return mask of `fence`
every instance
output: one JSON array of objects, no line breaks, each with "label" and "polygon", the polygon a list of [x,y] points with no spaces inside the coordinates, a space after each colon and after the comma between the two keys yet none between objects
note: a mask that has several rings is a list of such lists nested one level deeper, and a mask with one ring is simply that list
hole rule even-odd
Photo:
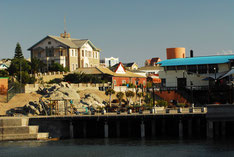
[{"label": "fence", "polygon": [[7,92],[7,95],[6,102],[9,102],[16,94],[20,93],[24,93],[25,91],[24,85],[16,85],[14,84],[10,86]]}]

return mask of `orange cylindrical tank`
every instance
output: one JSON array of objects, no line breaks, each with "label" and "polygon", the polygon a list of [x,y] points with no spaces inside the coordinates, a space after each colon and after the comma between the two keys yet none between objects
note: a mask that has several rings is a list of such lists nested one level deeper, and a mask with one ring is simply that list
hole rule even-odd
[{"label": "orange cylindrical tank", "polygon": [[185,58],[185,48],[181,47],[177,47],[179,48],[168,48],[166,49],[167,53],[167,59],[180,58]]}]

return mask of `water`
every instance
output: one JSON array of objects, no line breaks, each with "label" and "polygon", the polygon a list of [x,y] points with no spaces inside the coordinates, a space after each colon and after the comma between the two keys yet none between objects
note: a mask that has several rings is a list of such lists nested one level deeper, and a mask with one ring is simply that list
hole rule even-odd
[{"label": "water", "polygon": [[72,140],[48,141],[34,141],[0,142],[0,157],[66,157],[165,157],[230,157],[234,157],[234,141],[229,139],[230,140],[180,140],[176,139],[172,140],[164,139],[158,140],[160,139],[76,139]]}]

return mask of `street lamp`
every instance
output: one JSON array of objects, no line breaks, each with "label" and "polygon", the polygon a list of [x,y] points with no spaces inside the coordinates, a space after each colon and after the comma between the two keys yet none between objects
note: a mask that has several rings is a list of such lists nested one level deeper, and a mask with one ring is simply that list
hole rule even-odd
[{"label": "street lamp", "polygon": [[216,82],[216,67],[214,67],[215,77],[215,84]]},{"label": "street lamp", "polygon": [[153,107],[155,107],[155,92],[154,91],[155,85],[156,84],[152,83],[152,87],[153,97]]},{"label": "street lamp", "polygon": [[191,88],[190,86],[191,90],[191,95],[192,101],[191,99],[192,103],[192,107],[194,107],[193,94],[193,84],[191,80],[190,82]]}]

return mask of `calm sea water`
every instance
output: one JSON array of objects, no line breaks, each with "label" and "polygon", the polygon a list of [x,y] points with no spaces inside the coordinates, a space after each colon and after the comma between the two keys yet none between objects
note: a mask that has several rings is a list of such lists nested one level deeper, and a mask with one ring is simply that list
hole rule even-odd
[{"label": "calm sea water", "polygon": [[0,142],[0,157],[165,157],[230,157],[234,157],[234,141],[229,139],[223,140],[182,140],[174,139],[176,140],[165,139],[161,140],[157,139],[77,139],[73,140],[47,141],[28,141],[6,142]]}]

